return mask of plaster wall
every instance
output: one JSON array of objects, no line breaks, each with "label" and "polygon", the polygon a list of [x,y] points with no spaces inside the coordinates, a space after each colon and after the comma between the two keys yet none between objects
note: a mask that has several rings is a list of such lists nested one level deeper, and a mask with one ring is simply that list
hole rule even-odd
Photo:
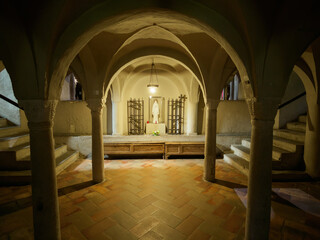
[{"label": "plaster wall", "polygon": [[[8,120],[12,123],[16,125],[20,125],[20,115],[19,108],[18,108],[7,102],[2,99],[0,99],[0,116],[7,119]],[[14,94],[10,77],[6,69],[5,69],[0,72],[0,94],[1,94],[15,102],[18,102]]]},{"label": "plaster wall", "polygon": [[[54,122],[53,130],[55,135],[82,135],[91,134],[91,114],[90,110],[87,106],[86,101],[60,101],[57,106]],[[107,126],[106,107],[104,107],[102,114],[103,130],[103,134],[107,134]]]},{"label": "plaster wall", "polygon": [[61,92],[60,100],[62,101],[66,101],[71,99],[70,92],[70,75],[68,75],[63,82],[63,84]]},{"label": "plaster wall", "polygon": [[236,101],[220,101],[217,111],[217,134],[229,134],[233,135],[237,133],[238,134],[248,133],[251,132],[251,120],[246,101],[241,100]]},{"label": "plaster wall", "polygon": [[[167,110],[168,98],[173,99],[172,98],[176,99],[180,94],[188,94],[185,92],[181,92],[173,82],[174,81],[164,77],[159,77],[159,86],[156,93],[152,94],[148,91],[147,84],[149,83],[149,79],[146,77],[139,79],[132,79],[128,85],[123,90],[121,105],[122,109],[122,118],[120,118],[120,122],[121,120],[125,136],[128,132],[127,119],[127,101],[131,98],[141,99],[142,97],[144,100],[144,121],[147,122],[148,120],[151,122],[153,118],[149,119],[149,96],[157,96],[164,97],[164,102],[161,107],[164,108],[164,116],[160,116],[159,122],[164,122],[167,126]],[[184,126],[186,132],[187,120],[187,110],[188,108],[186,100],[185,111],[184,117],[186,118]]]},{"label": "plaster wall", "polygon": [[[286,123],[289,122],[296,120],[299,115],[307,113],[307,109],[306,96],[304,96],[278,110],[275,120],[274,128],[277,129],[285,127]],[[293,72],[290,77],[285,93],[281,101],[281,104],[286,102],[297,96],[305,91],[304,85],[303,84],[299,77]]]}]

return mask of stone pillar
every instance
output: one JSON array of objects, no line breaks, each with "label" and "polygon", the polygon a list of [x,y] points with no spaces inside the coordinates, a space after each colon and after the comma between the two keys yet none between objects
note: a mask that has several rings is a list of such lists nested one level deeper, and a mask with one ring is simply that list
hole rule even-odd
[{"label": "stone pillar", "polygon": [[187,122],[187,135],[197,135],[197,128],[198,110],[198,102],[196,102],[188,101]]},{"label": "stone pillar", "polygon": [[70,94],[70,100],[75,100],[75,88],[76,86],[75,77],[73,73],[71,73],[70,76],[69,88]]},{"label": "stone pillar", "polygon": [[208,99],[205,107],[206,111],[205,142],[205,151],[204,156],[205,154],[204,165],[204,180],[208,181],[212,181],[211,182],[215,180],[215,173],[216,151],[216,127],[217,109],[219,102],[219,100]]},{"label": "stone pillar", "polygon": [[269,239],[270,212],[271,208],[272,169],[272,154],[273,130],[274,118],[276,114],[278,101],[273,101],[257,102],[255,98],[248,100],[249,109],[251,116],[251,122],[252,126],[251,139],[250,158],[247,201],[246,224],[245,239],[248,240],[254,239],[265,240]]},{"label": "stone pillar", "polygon": [[307,124],[305,140],[304,151],[304,158],[306,166],[306,172],[312,177],[316,179],[320,179],[320,105],[308,99],[308,109]]},{"label": "stone pillar", "polygon": [[56,178],[56,171],[55,152],[53,134],[53,120],[58,100],[22,100],[18,103],[24,108],[28,121],[28,125],[30,133],[31,166],[32,178],[32,195],[33,211],[34,239],[39,240],[45,239],[52,240],[60,239],[60,228],[59,211]]},{"label": "stone pillar", "polygon": [[122,135],[122,128],[123,120],[124,116],[121,116],[122,113],[120,107],[121,107],[120,103],[122,103],[119,101],[112,101],[112,125],[113,131],[112,135]]},{"label": "stone pillar", "polygon": [[102,114],[102,110],[105,104],[104,100],[102,99],[87,99],[88,107],[89,107],[91,111],[92,119],[92,173],[93,181],[97,183],[104,181],[104,156],[103,135]]}]

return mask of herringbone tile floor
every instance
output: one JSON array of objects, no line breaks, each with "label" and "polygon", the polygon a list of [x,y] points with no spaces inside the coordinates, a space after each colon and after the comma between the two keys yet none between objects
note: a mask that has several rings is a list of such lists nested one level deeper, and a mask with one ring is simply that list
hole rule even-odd
[{"label": "herringbone tile floor", "polygon": [[[119,160],[105,161],[106,182],[94,185],[90,184],[81,187],[81,183],[91,181],[91,160],[79,160],[58,176],[58,185],[61,193],[59,198],[62,239],[90,240],[111,239],[121,240],[132,239],[168,239],[172,240],[187,239],[199,240],[204,239],[215,239],[219,240],[244,238],[245,213],[246,209],[244,205],[245,200],[240,193],[245,192],[247,179],[244,175],[221,160],[217,160],[217,183],[207,183],[202,180],[202,170],[203,160],[191,159],[182,160]],[[272,208],[272,217],[270,231],[270,239],[320,239],[320,218],[303,210],[282,199],[273,199]],[[31,206],[0,216],[0,240],[9,239],[32,239],[32,211]],[[17,202],[17,199],[27,199],[30,195],[30,186],[21,187],[1,188],[0,203],[3,207],[5,202]],[[319,190],[319,183],[278,183],[277,188],[294,187],[313,194]]]}]

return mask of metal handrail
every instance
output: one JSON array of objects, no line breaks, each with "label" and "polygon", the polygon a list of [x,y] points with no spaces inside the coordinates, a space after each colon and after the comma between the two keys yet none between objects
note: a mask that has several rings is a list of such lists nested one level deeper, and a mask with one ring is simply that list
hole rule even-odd
[{"label": "metal handrail", "polygon": [[304,92],[291,99],[287,101],[286,102],[279,105],[278,109],[280,109],[293,102],[302,97],[306,95],[306,92]]},{"label": "metal handrail", "polygon": [[1,94],[0,93],[0,98],[13,105],[16,107],[17,107],[22,110],[25,110],[23,108],[18,105],[18,103],[17,103]]}]

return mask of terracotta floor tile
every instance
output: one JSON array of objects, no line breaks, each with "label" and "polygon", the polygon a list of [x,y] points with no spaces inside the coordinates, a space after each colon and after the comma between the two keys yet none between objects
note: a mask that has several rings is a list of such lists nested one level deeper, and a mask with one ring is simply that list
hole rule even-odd
[{"label": "terracotta floor tile", "polygon": [[86,214],[86,213],[82,211],[79,211],[65,217],[66,222],[74,224],[80,231],[87,228],[93,224],[94,224],[94,222],[91,218],[91,217]]},{"label": "terracotta floor tile", "polygon": [[155,202],[154,201],[153,205],[165,211],[169,212],[173,212],[177,211],[178,208],[172,205],[167,202],[162,200],[159,200]]},{"label": "terracotta floor tile", "polygon": [[86,237],[79,231],[77,227],[76,227],[72,224],[69,225],[61,229],[61,239],[76,240],[86,240]]},{"label": "terracotta floor tile", "polygon": [[197,217],[193,215],[191,215],[187,218],[178,226],[175,228],[178,230],[182,233],[187,236],[191,235],[193,232],[204,220]]},{"label": "terracotta floor tile", "polygon": [[196,209],[195,207],[189,204],[185,204],[185,205],[181,207],[176,211],[172,214],[175,216],[179,217],[180,219],[184,219],[186,218],[193,213]]},{"label": "terracotta floor tile", "polygon": [[[60,219],[62,230],[62,239],[80,239],[84,238],[89,240],[116,239],[166,239],[172,240],[183,239],[239,240],[244,238],[244,223],[246,208],[236,190],[230,186],[239,184],[246,186],[248,178],[222,160],[216,160],[216,176],[220,183],[209,183],[203,181],[203,160],[189,159],[153,160],[105,160],[105,171],[106,181],[79,190],[74,187],[73,192],[59,197]],[[301,208],[286,204],[286,201],[272,201],[272,215],[270,227],[270,239],[320,239],[320,217],[313,211],[306,212]],[[0,216],[0,240],[15,239],[32,239],[33,230],[32,219],[32,208],[30,207]],[[58,177],[58,186],[73,189],[72,185],[91,180],[91,160],[78,160],[61,173]],[[17,186],[13,187],[0,187],[0,210],[12,202],[17,206],[23,206],[31,192],[31,186]],[[297,192],[302,191],[320,200],[320,182],[282,182],[272,184],[274,188]],[[109,221],[115,222],[111,227]],[[191,218],[199,220],[193,222]]]},{"label": "terracotta floor tile", "polygon": [[144,238],[148,237],[143,235],[145,235],[153,228],[157,225],[158,225],[160,221],[155,217],[146,217],[137,225],[130,230],[135,236],[140,237],[144,236]]},{"label": "terracotta floor tile", "polygon": [[105,218],[110,216],[115,213],[119,211],[121,211],[121,209],[120,209],[114,205],[104,208],[100,208],[95,212],[92,213],[91,218],[96,222],[103,220]]},{"label": "terracotta floor tile", "polygon": [[135,205],[141,209],[142,209],[153,203],[157,201],[158,199],[151,194],[147,196],[143,198],[142,198],[133,204]]},{"label": "terracotta floor tile", "polygon": [[190,197],[186,195],[181,195],[183,196],[180,196],[171,201],[171,204],[176,207],[179,208],[186,204],[187,203],[191,200],[191,197]]},{"label": "terracotta floor tile", "polygon": [[117,211],[109,217],[118,223],[123,227],[129,230],[138,224],[138,222],[132,217],[126,213],[122,211]]},{"label": "terracotta floor tile", "polygon": [[138,239],[141,240],[159,240],[163,239],[163,237],[156,233],[152,231],[150,231],[148,232],[140,238]]},{"label": "terracotta floor tile", "polygon": [[244,224],[245,220],[245,218],[241,216],[233,214],[231,214],[224,224],[222,226],[224,229],[228,231],[233,233],[237,233],[240,229],[243,224]]},{"label": "terracotta floor tile", "polygon": [[105,218],[105,219],[99,222],[94,224],[87,228],[81,231],[87,238],[92,238],[96,235],[102,232],[103,232],[109,228],[117,224],[112,220],[108,218]]},{"label": "terracotta floor tile", "polygon": [[235,238],[236,234],[231,233],[225,230],[211,222],[205,221],[199,226],[199,228],[200,230],[212,236],[213,238],[210,239],[223,240],[230,240]]},{"label": "terracotta floor tile", "polygon": [[78,208],[79,206],[81,210],[90,216],[94,214],[98,209],[99,211],[99,207],[96,204],[89,200],[85,201],[84,201],[77,204]]},{"label": "terracotta floor tile", "polygon": [[222,203],[218,208],[217,207],[213,213],[218,216],[224,218],[228,217],[229,213],[230,214],[234,207],[231,205],[226,203]]},{"label": "terracotta floor tile", "polygon": [[165,239],[179,240],[186,239],[185,235],[184,235],[177,230],[174,229],[167,225],[163,223],[159,223],[156,227],[153,228],[153,231],[157,233],[157,234],[161,236]]},{"label": "terracotta floor tile", "polygon": [[198,229],[199,230],[194,231],[191,235],[189,239],[188,237],[188,240],[209,240],[211,236],[209,234],[205,233]]},{"label": "terracotta floor tile", "polygon": [[123,211],[131,215],[141,210],[141,209],[129,202],[124,200],[117,202],[116,205],[117,207]]},{"label": "terracotta floor tile", "polygon": [[160,208],[158,208],[152,205],[150,205],[141,210],[132,214],[133,217],[139,221],[145,218],[150,216]]},{"label": "terracotta floor tile", "polygon": [[153,216],[169,226],[173,228],[174,228],[179,224],[180,224],[182,220],[179,218],[169,213],[168,212],[161,209],[159,209],[151,216]]},{"label": "terracotta floor tile", "polygon": [[134,240],[139,239],[130,232],[126,229],[119,225],[116,225],[108,229],[104,232],[109,238],[109,239],[116,240]]}]

